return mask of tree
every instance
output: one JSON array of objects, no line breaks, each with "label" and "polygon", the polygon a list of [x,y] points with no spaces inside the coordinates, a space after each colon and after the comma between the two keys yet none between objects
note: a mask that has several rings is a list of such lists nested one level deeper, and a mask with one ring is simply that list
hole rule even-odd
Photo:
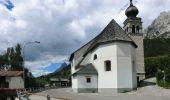
[{"label": "tree", "polygon": [[4,70],[4,67],[5,63],[2,55],[0,55],[0,70]]},{"label": "tree", "polygon": [[3,70],[23,70],[23,61],[24,63],[23,58],[21,54],[21,49],[22,51],[20,44],[17,44],[14,49],[12,46],[11,48],[7,48],[6,54],[5,52],[3,55],[0,55],[0,69]]},{"label": "tree", "polygon": [[12,65],[13,70],[23,70],[23,58],[21,54],[21,49],[22,51],[20,44],[17,44],[15,48],[15,53],[14,53],[12,61],[13,61],[13,67]]}]

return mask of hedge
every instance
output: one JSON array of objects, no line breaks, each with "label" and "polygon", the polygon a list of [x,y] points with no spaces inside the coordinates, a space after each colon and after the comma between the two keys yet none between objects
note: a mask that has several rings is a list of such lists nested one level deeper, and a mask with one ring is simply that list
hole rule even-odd
[{"label": "hedge", "polygon": [[146,77],[152,77],[156,75],[158,68],[159,70],[160,64],[160,59],[165,58],[163,57],[147,57],[149,58],[145,58],[145,71],[146,75],[145,73]]},{"label": "hedge", "polygon": [[[151,77],[156,76],[157,80],[157,84],[160,86],[166,87],[170,87],[170,56],[163,56],[159,57],[155,57],[145,58],[145,70],[147,79],[149,77]],[[164,79],[164,75],[165,73],[165,82]],[[163,72],[164,70],[164,73]]]}]

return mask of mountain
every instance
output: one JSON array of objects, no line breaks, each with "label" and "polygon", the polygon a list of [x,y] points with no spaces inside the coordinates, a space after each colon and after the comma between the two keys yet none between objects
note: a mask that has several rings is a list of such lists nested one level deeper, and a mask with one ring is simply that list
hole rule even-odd
[{"label": "mountain", "polygon": [[59,78],[68,78],[66,79],[70,78],[71,74],[71,65],[69,64],[63,63],[60,68],[55,71],[54,72],[47,75],[44,77],[50,78],[54,77]]},{"label": "mountain", "polygon": [[58,67],[58,69],[53,72],[56,73],[60,71],[66,67],[67,67],[67,64],[64,62],[60,67],[59,69]]},{"label": "mountain", "polygon": [[161,37],[166,38],[170,37],[170,11],[168,12],[164,12],[166,11],[160,13],[160,14],[152,23],[145,31],[146,35],[148,38],[152,38]]}]

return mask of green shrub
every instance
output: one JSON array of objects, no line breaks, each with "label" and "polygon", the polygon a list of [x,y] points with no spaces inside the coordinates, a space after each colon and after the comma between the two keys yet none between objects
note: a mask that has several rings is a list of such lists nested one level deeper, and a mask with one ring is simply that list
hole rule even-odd
[{"label": "green shrub", "polygon": [[159,80],[159,82],[157,79],[157,85],[161,87],[163,87],[169,89],[170,87],[170,83],[165,81],[165,83],[163,80]]},{"label": "green shrub", "polygon": [[158,70],[160,65],[160,61],[161,57],[148,57],[150,58],[145,58],[145,71],[146,75],[145,73],[146,77],[152,77],[156,75],[157,71]]},{"label": "green shrub", "polygon": [[163,80],[164,76],[164,72],[163,74],[160,70],[160,72],[157,72],[156,77],[157,81],[159,81]]},{"label": "green shrub", "polygon": [[164,87],[164,81],[162,80],[157,80],[157,85],[161,87]]},{"label": "green shrub", "polygon": [[166,56],[161,56],[159,57],[151,57],[145,58],[145,69],[146,77],[150,77],[155,76],[158,71],[168,70],[167,71],[167,73],[170,72],[170,70],[167,69],[170,69],[170,57]]},{"label": "green shrub", "polygon": [[[146,77],[149,77],[156,76],[157,82],[158,85],[162,87],[170,88],[170,57],[168,56],[163,56],[161,57],[155,57],[145,58],[145,67]],[[164,73],[165,75],[165,83],[164,80]]]}]

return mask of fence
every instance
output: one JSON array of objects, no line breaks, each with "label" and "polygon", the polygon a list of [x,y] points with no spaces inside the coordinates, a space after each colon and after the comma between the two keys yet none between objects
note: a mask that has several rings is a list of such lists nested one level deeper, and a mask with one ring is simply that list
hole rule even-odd
[{"label": "fence", "polygon": [[31,100],[29,98],[29,94],[26,92],[17,91],[17,95],[19,99],[20,100]]}]

